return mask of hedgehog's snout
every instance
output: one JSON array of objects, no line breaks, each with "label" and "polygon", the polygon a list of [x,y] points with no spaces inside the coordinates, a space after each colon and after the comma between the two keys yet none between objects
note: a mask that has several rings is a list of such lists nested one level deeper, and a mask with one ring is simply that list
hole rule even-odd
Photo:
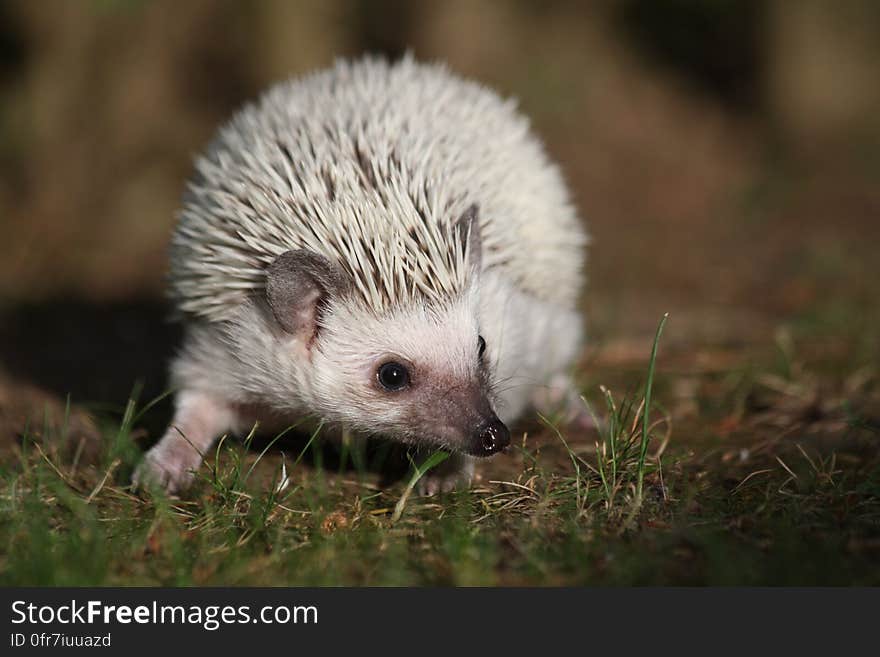
[{"label": "hedgehog's snout", "polygon": [[489,420],[482,424],[476,433],[476,455],[481,456],[490,456],[502,450],[510,444],[510,433],[507,427],[494,413]]}]

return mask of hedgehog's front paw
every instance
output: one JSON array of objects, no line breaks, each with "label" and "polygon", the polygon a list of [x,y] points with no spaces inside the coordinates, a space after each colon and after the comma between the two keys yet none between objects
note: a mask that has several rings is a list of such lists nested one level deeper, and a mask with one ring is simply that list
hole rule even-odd
[{"label": "hedgehog's front paw", "polygon": [[446,460],[428,472],[418,481],[416,489],[419,495],[426,496],[431,496],[441,493],[450,492],[457,489],[469,487],[473,478],[474,470],[474,460],[470,457],[458,454],[451,454]]},{"label": "hedgehog's front paw", "polygon": [[201,457],[194,448],[178,439],[169,445],[164,439],[146,453],[142,461],[135,470],[132,481],[132,489],[142,491],[147,491],[151,488],[159,488],[170,494],[182,491],[190,486],[194,478],[194,472],[201,463]]}]

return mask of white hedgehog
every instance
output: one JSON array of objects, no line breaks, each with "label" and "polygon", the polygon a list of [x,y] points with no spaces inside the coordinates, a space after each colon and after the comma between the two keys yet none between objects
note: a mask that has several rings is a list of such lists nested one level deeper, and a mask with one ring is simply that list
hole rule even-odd
[{"label": "white hedgehog", "polygon": [[441,66],[419,64],[409,57],[395,64],[369,58],[278,85],[236,115],[198,161],[172,241],[171,293],[186,319],[186,343],[172,365],[177,407],[170,430],[148,453],[135,475],[135,484],[155,483],[172,492],[186,487],[211,444],[222,433],[248,431],[255,421],[277,426],[308,414],[363,434],[384,436],[417,446],[443,448],[453,453],[421,486],[429,494],[471,481],[474,457],[493,455],[510,444],[506,425],[552,386],[557,400],[570,394],[565,373],[579,349],[582,321],[575,307],[581,284],[586,237],[559,172],[514,106],[480,85],[460,79]]}]

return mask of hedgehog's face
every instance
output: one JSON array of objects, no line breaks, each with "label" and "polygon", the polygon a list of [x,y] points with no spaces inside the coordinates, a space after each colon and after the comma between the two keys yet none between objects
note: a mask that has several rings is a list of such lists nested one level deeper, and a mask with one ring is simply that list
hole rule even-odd
[{"label": "hedgehog's face", "polygon": [[324,267],[312,257],[299,254],[270,272],[268,292],[269,303],[282,328],[298,337],[292,357],[300,359],[308,374],[303,378],[314,409],[327,419],[343,422],[362,431],[389,436],[408,443],[435,446],[477,456],[491,456],[510,443],[509,431],[494,412],[491,397],[491,371],[486,344],[479,332],[476,289],[438,307],[416,302],[378,315],[351,299],[351,295],[330,293],[320,279],[332,285],[333,275],[329,270],[312,276],[311,283],[292,286],[280,282],[302,267]]},{"label": "hedgehog's face", "polygon": [[509,445],[509,431],[494,412],[491,400],[491,373],[484,339],[480,336],[476,318],[475,295],[468,295],[441,309],[430,309],[416,304],[378,317],[366,316],[343,305],[330,310],[323,321],[312,354],[315,371],[315,392],[326,404],[325,415],[337,417],[365,431],[388,435],[412,444],[429,444],[477,456],[489,456]]}]

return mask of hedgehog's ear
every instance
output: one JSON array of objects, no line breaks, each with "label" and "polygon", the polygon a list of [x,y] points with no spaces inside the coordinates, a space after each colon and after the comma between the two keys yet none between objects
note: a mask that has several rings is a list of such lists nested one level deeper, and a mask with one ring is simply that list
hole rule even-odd
[{"label": "hedgehog's ear", "polygon": [[463,213],[456,223],[456,229],[468,255],[469,265],[474,270],[479,272],[481,268],[482,252],[481,234],[479,222],[479,208],[477,204],[471,204]]},{"label": "hedgehog's ear", "polygon": [[342,278],[339,272],[326,258],[308,250],[290,250],[278,256],[267,268],[266,293],[268,304],[275,318],[285,331],[302,339],[307,344],[316,333],[320,302],[341,289],[342,285]]}]

